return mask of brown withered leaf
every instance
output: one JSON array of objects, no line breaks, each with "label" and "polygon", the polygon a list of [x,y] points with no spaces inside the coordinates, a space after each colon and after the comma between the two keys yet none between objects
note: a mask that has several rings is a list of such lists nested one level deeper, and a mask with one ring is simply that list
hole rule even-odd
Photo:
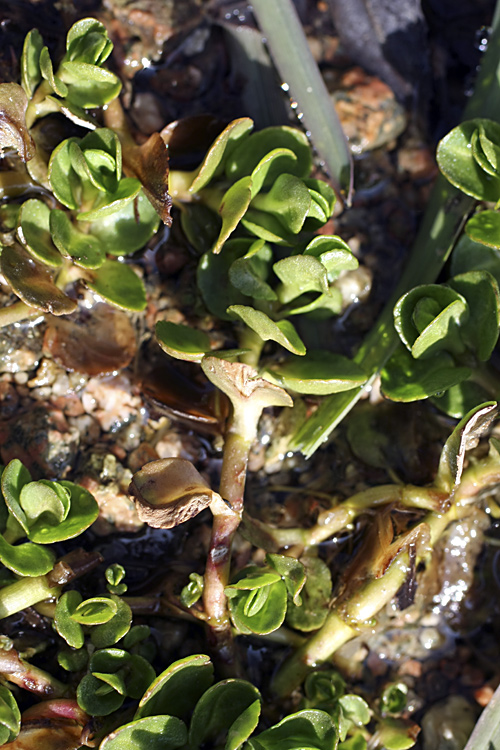
[{"label": "brown withered leaf", "polygon": [[21,86],[15,83],[1,83],[0,88],[0,148],[15,148],[23,162],[30,160],[35,154],[35,144],[26,126],[25,114],[28,105],[28,101],[25,93]]},{"label": "brown withered leaf", "polygon": [[16,295],[27,305],[45,313],[51,313],[56,316],[65,315],[74,311],[77,307],[76,301],[70,298],[55,285],[51,271],[44,265],[36,261],[18,244],[3,247],[0,258],[0,270]]},{"label": "brown withered leaf", "polygon": [[124,312],[100,302],[89,312],[85,311],[84,315],[72,319],[53,318],[49,321],[43,343],[44,354],[48,353],[68,370],[80,372],[93,376],[110,373],[128,366],[136,354],[136,341],[135,332],[128,315]]},{"label": "brown withered leaf", "polygon": [[148,463],[139,471],[135,473],[128,492],[134,497],[139,517],[142,521],[155,528],[171,528],[188,520],[207,508],[217,496],[209,487],[191,462],[185,459],[175,458],[166,458]]}]

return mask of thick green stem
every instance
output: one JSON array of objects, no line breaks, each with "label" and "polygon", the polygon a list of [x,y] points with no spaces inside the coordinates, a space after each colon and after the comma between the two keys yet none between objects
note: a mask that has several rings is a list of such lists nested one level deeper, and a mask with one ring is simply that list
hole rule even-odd
[{"label": "thick green stem", "polygon": [[12,584],[6,586],[0,590],[0,619],[7,617],[35,604],[49,598],[56,597],[62,588],[58,586],[51,586],[47,575],[33,577],[25,577]]},{"label": "thick green stem", "polygon": [[264,342],[262,338],[254,331],[245,325],[239,336],[239,342],[240,348],[249,350],[247,353],[240,355],[240,361],[257,369]]},{"label": "thick green stem", "polygon": [[37,317],[44,314],[43,312],[27,305],[23,302],[19,301],[8,307],[6,307],[0,310],[0,328],[31,318]]}]

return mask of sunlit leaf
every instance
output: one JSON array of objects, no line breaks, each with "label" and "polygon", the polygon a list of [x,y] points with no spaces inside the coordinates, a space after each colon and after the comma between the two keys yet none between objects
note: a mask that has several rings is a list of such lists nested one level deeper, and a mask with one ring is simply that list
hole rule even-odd
[{"label": "sunlit leaf", "polygon": [[92,235],[98,239],[101,246],[105,253],[119,256],[130,254],[144,247],[158,229],[159,218],[154,208],[141,190],[136,198],[108,216],[100,214],[97,220],[91,222],[89,228]]},{"label": "sunlit leaf", "polygon": [[207,185],[212,179],[223,171],[225,161],[240,142],[244,142],[248,139],[248,135],[253,128],[253,121],[249,118],[242,118],[232,121],[217,138],[212,145],[207,154],[190,188],[190,192],[197,192]]},{"label": "sunlit leaf", "polygon": [[94,108],[103,106],[120,94],[121,82],[112,72],[84,62],[72,62],[68,61],[62,63],[58,71],[59,77],[67,86],[68,93],[66,98],[83,108]]},{"label": "sunlit leaf", "polygon": [[40,69],[42,77],[45,79],[55,93],[59,96],[65,98],[68,93],[68,89],[64,82],[54,73],[53,67],[48,48],[46,46],[41,49],[39,60]]},{"label": "sunlit leaf", "polygon": [[286,320],[275,322],[264,313],[251,307],[243,305],[233,305],[228,308],[229,313],[238,317],[247,325],[255,331],[264,341],[271,340],[275,341],[288,350],[295,354],[303,356],[307,351],[303,343],[292,324]]},{"label": "sunlit leaf", "polygon": [[140,700],[135,719],[158,714],[168,713],[181,719],[187,719],[201,696],[213,684],[213,666],[208,656],[202,655],[192,655],[173,663],[153,681]]},{"label": "sunlit leaf", "polygon": [[81,626],[72,616],[78,605],[82,602],[82,597],[80,593],[74,590],[70,590],[63,593],[58,600],[55,610],[54,619],[54,625],[57,632],[66,642],[71,647],[77,649],[82,648],[84,643],[84,633]]},{"label": "sunlit leaf", "polygon": [[94,222],[114,214],[121,210],[137,197],[141,189],[141,185],[139,181],[134,178],[123,178],[120,182],[116,191],[112,193],[105,194],[105,198],[91,209],[77,213],[77,220]]},{"label": "sunlit leaf", "polygon": [[474,157],[470,144],[474,133],[482,125],[486,134],[493,142],[500,143],[500,125],[490,120],[482,120],[476,119],[464,122],[455,128],[440,141],[437,151],[437,160],[440,169],[450,182],[467,194],[481,200],[496,202],[500,197],[500,177],[494,178],[483,170]]},{"label": "sunlit leaf", "polygon": [[66,51],[65,60],[84,62],[96,65],[101,65],[107,58],[111,52],[113,46],[108,37],[106,27],[99,21],[93,18],[85,18],[74,23],[68,32],[66,39]]},{"label": "sunlit leaf", "polygon": [[247,138],[238,145],[226,160],[225,169],[226,175],[232,179],[236,180],[252,172],[266,155],[274,149],[289,149],[296,155],[296,161],[291,162],[288,169],[289,173],[301,178],[308,177],[312,164],[311,150],[308,139],[302,131],[286,126],[265,128]]},{"label": "sunlit leaf", "polygon": [[174,750],[185,746],[187,739],[187,730],[185,724],[174,716],[162,715],[143,718],[124,725],[105,737],[99,746],[99,750]]},{"label": "sunlit leaf", "polygon": [[500,248],[500,212],[491,210],[485,210],[477,213],[468,220],[465,227],[465,232],[471,240],[493,248]]},{"label": "sunlit leaf", "polygon": [[18,575],[31,577],[40,576],[46,574],[52,570],[56,558],[54,553],[48,548],[29,542],[16,545],[11,545],[6,542],[3,536],[0,535],[0,560],[4,566]]},{"label": "sunlit leaf", "polygon": [[285,618],[287,603],[287,587],[279,574],[257,568],[224,589],[228,599],[230,615],[235,627],[242,633],[251,633],[266,634],[272,632],[281,626]]},{"label": "sunlit leaf", "polygon": [[275,217],[290,233],[296,234],[300,231],[307,216],[311,205],[311,198],[308,190],[301,179],[291,174],[282,173],[276,179],[269,192],[256,195],[252,202],[252,209],[268,213]]},{"label": "sunlit leaf", "polygon": [[359,265],[357,258],[353,255],[347,243],[339,237],[334,235],[318,235],[311,240],[304,251],[304,256],[311,255],[319,259],[327,270],[329,279],[331,281],[335,280],[342,271],[347,271],[356,269]]},{"label": "sunlit leaf", "polygon": [[301,562],[304,568],[306,577],[305,584],[300,592],[300,602],[290,601],[286,616],[287,624],[291,627],[306,632],[318,629],[322,626],[326,619],[332,592],[332,581],[330,572],[328,567],[320,558],[309,555],[301,556]]},{"label": "sunlit leaf", "polygon": [[40,82],[42,77],[40,67],[40,54],[44,45],[42,37],[37,29],[31,29],[25,37],[21,59],[21,68],[22,86],[27,96],[31,97],[35,89]]},{"label": "sunlit leaf", "polygon": [[306,292],[313,291],[324,293],[328,292],[327,270],[321,261],[311,255],[294,255],[282,259],[273,265],[273,270],[282,283],[278,290],[278,295],[281,303],[286,304]]},{"label": "sunlit leaf", "polygon": [[105,262],[105,253],[98,239],[91,234],[83,233],[75,227],[67,213],[60,209],[54,209],[50,211],[49,224],[52,240],[62,255],[72,258],[75,264],[84,268],[95,269],[100,267]]},{"label": "sunlit leaf", "polygon": [[304,710],[288,716],[275,725],[248,741],[248,750],[331,750],[337,746],[337,733],[331,717],[326,712],[317,710]]},{"label": "sunlit leaf", "polygon": [[447,284],[453,288],[467,301],[469,312],[469,318],[462,327],[461,336],[482,362],[488,360],[492,354],[498,339],[500,320],[500,295],[497,283],[491,274],[485,271],[472,271],[452,278]]},{"label": "sunlit leaf", "polygon": [[62,259],[60,253],[53,243],[50,230],[50,208],[43,202],[36,199],[29,199],[22,204],[20,215],[19,237],[30,253],[36,259],[49,266],[56,268],[62,266]]},{"label": "sunlit leaf", "polygon": [[98,649],[105,648],[112,646],[116,643],[128,633],[130,629],[132,620],[132,613],[129,605],[122,599],[114,595],[109,596],[117,604],[117,610],[115,615],[107,622],[93,627],[91,633],[91,640],[93,645]]},{"label": "sunlit leaf", "polygon": [[106,260],[102,266],[92,272],[92,280],[86,282],[89,287],[105,300],[122,309],[140,312],[145,309],[147,300],[144,285],[142,281],[130,266],[115,260]]},{"label": "sunlit leaf", "polygon": [[251,190],[252,180],[250,176],[245,176],[239,180],[227,190],[222,199],[219,209],[219,213],[222,219],[222,227],[218,238],[212,250],[216,254],[220,253],[224,244],[236,228],[242,218],[245,214],[251,199]]},{"label": "sunlit leaf", "polygon": [[251,175],[252,179],[252,197],[253,199],[262,188],[271,186],[281,173],[288,173],[292,170],[297,158],[294,152],[286,148],[277,148],[272,150],[263,157],[253,170]]},{"label": "sunlit leaf", "polygon": [[167,321],[159,321],[156,325],[155,332],[157,340],[163,350],[168,354],[178,359],[195,362],[200,362],[203,357],[210,349],[210,337],[204,332],[189,326],[177,324]]}]

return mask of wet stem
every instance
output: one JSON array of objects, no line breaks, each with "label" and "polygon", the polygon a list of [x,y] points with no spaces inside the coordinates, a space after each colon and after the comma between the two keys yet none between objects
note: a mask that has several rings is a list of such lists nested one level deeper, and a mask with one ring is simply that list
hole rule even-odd
[{"label": "wet stem", "polygon": [[257,427],[262,407],[248,404],[234,405],[232,418],[226,434],[219,492],[224,501],[223,505],[212,506],[213,522],[211,538],[204,579],[203,603],[209,629],[209,640],[226,672],[235,674],[239,672],[236,658],[225,589],[229,582],[232,545],[235,533],[239,526],[242,517],[244,501],[244,493],[249,452],[257,432]]}]

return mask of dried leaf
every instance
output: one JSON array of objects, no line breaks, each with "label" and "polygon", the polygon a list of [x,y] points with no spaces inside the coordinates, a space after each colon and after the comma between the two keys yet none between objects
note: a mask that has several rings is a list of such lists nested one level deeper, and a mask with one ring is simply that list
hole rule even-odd
[{"label": "dried leaf", "polygon": [[15,148],[23,162],[30,160],[35,154],[35,144],[26,126],[25,115],[28,104],[27,97],[22,87],[15,83],[1,83],[0,88],[0,148]]}]

